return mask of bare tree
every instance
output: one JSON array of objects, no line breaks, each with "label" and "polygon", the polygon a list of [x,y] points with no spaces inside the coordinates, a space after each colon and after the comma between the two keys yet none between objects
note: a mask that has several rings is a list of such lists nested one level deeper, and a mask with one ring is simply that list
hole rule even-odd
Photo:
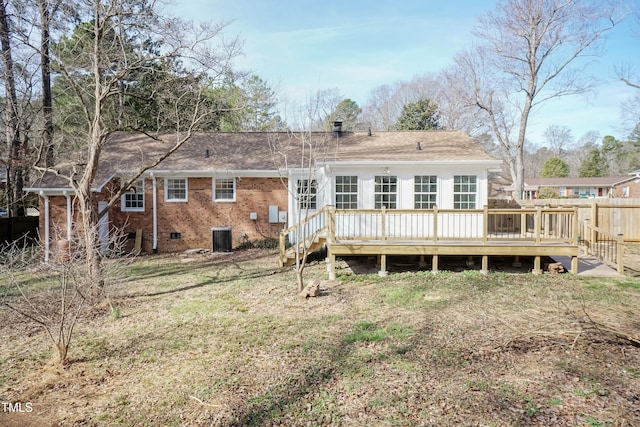
[{"label": "bare tree", "polygon": [[468,105],[478,109],[485,117],[486,123],[502,147],[504,158],[511,172],[517,198],[522,197],[524,182],[524,151],[529,118],[536,107],[554,98],[582,93],[590,89],[595,82],[583,74],[588,64],[583,58],[597,53],[604,34],[618,24],[627,15],[618,5],[593,1],[557,0],[504,0],[499,2],[496,10],[482,17],[474,31],[482,43],[457,55],[453,69],[449,71],[466,94]]},{"label": "bare tree", "polygon": [[327,107],[333,104],[335,100],[332,91],[319,91],[310,98],[305,105],[296,111],[294,121],[295,129],[287,132],[285,138],[276,133],[270,142],[270,147],[275,167],[287,173],[281,175],[281,181],[294,201],[293,212],[293,220],[297,225],[292,234],[290,240],[295,256],[295,267],[298,292],[302,292],[305,288],[304,279],[304,273],[308,256],[311,252],[311,246],[317,236],[319,229],[316,225],[320,218],[310,221],[320,204],[320,194],[323,189],[323,184],[321,171],[322,163],[329,159],[335,146],[332,142],[335,137],[332,132],[314,130],[318,123],[323,123],[326,117]]},{"label": "bare tree", "polygon": [[565,126],[555,125],[551,125],[542,133],[547,147],[550,149],[554,156],[559,157],[563,156],[569,148],[573,146],[573,137],[570,129]]},{"label": "bare tree", "polygon": [[[82,249],[79,241],[66,242],[67,246],[58,250],[55,262],[42,269],[42,255],[44,244],[40,243],[41,247],[28,247],[19,241],[3,248],[0,269],[2,280],[0,300],[0,308],[8,308],[43,330],[52,346],[55,357],[54,363],[62,368],[67,365],[76,327],[91,315],[96,306],[102,305],[104,299],[95,297],[97,284],[92,281],[83,259]],[[132,258],[120,258],[108,261],[103,275],[110,285],[110,292],[115,292],[115,284],[124,282],[122,273]],[[121,230],[115,230],[110,235],[109,249],[118,256],[124,249],[127,235]],[[24,281],[25,276],[30,279]]]},{"label": "bare tree", "polygon": [[[127,0],[115,2],[100,0],[84,0],[78,7],[78,13],[87,20],[77,35],[83,37],[82,44],[90,47],[86,53],[90,67],[83,80],[78,80],[74,72],[74,63],[65,62],[69,57],[56,52],[49,54],[57,70],[62,75],[81,109],[82,137],[86,144],[73,161],[40,170],[66,178],[74,191],[80,223],[78,227],[92,283],[102,283],[101,255],[96,224],[100,217],[92,188],[99,164],[102,150],[113,132],[123,130],[121,121],[107,120],[109,109],[120,104],[122,83],[146,71],[158,74],[155,80],[157,91],[173,84],[183,76],[208,76],[188,85],[176,85],[171,97],[163,98],[163,109],[157,113],[164,129],[172,128],[175,135],[174,141],[164,154],[150,164],[141,165],[109,200],[109,207],[118,202],[120,196],[147,170],[156,165],[190,139],[193,133],[218,108],[206,102],[209,87],[195,82],[200,81],[213,82],[228,75],[232,59],[239,53],[240,43],[237,38],[224,39],[223,32],[228,23],[196,25],[173,18],[165,18],[157,14],[152,3],[136,0]],[[167,71],[152,66],[154,64],[178,60],[190,70],[172,68]],[[152,137],[157,137],[146,129],[145,133]]]}]

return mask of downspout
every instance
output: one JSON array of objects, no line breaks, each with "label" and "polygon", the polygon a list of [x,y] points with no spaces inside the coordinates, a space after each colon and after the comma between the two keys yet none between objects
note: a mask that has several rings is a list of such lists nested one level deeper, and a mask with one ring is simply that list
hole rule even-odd
[{"label": "downspout", "polygon": [[158,227],[157,220],[157,182],[156,178],[152,172],[151,174],[153,191],[152,195],[153,207],[152,206],[153,228],[153,243],[152,245],[153,253],[157,253],[158,238],[157,233],[157,225]]},{"label": "downspout", "polygon": [[66,192],[68,191],[64,191],[63,194],[65,195],[66,199],[66,203],[67,217],[66,215],[67,223],[67,227],[66,225],[67,233],[67,238],[66,236],[67,241],[71,242],[72,235],[71,231],[72,225],[72,216],[71,207],[72,209],[71,196]]},{"label": "downspout", "polygon": [[49,215],[50,217],[49,204],[49,196],[45,195],[43,191],[40,191],[40,195],[44,200],[44,235],[44,259],[45,263],[48,263],[50,258],[50,220]]}]

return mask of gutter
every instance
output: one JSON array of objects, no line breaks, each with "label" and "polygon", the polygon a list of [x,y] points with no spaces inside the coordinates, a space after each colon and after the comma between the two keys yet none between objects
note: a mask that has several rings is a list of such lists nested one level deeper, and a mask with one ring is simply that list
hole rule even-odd
[{"label": "gutter", "polygon": [[157,213],[157,182],[156,178],[152,172],[150,176],[152,180],[152,204],[153,204],[152,208],[153,228],[153,238],[152,245],[153,253],[157,253],[158,245],[158,234],[157,230],[158,226]]}]

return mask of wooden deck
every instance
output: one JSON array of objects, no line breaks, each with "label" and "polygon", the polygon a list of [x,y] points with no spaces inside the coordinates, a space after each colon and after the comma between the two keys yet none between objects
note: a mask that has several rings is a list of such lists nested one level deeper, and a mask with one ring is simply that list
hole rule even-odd
[{"label": "wooden deck", "polygon": [[280,262],[281,266],[295,264],[295,252],[326,246],[329,277],[335,278],[335,256],[379,256],[380,272],[386,272],[386,257],[392,255],[432,256],[432,270],[438,271],[438,256],[482,256],[482,271],[488,272],[489,256],[525,256],[534,257],[534,273],[541,273],[541,256],[566,256],[571,258],[571,273],[578,273],[578,247],[579,241],[577,215],[577,210],[561,208],[456,210],[440,210],[436,208],[428,210],[337,210],[333,207],[328,206],[308,216],[306,220],[283,231],[280,237]]}]

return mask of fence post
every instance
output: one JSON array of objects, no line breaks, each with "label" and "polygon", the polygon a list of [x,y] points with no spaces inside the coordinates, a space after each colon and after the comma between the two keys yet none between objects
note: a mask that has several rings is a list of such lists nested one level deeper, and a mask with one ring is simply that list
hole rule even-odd
[{"label": "fence post", "polygon": [[616,239],[617,243],[616,242],[617,248],[616,247],[617,252],[617,271],[620,276],[624,276],[624,241],[623,234],[618,234]]}]

